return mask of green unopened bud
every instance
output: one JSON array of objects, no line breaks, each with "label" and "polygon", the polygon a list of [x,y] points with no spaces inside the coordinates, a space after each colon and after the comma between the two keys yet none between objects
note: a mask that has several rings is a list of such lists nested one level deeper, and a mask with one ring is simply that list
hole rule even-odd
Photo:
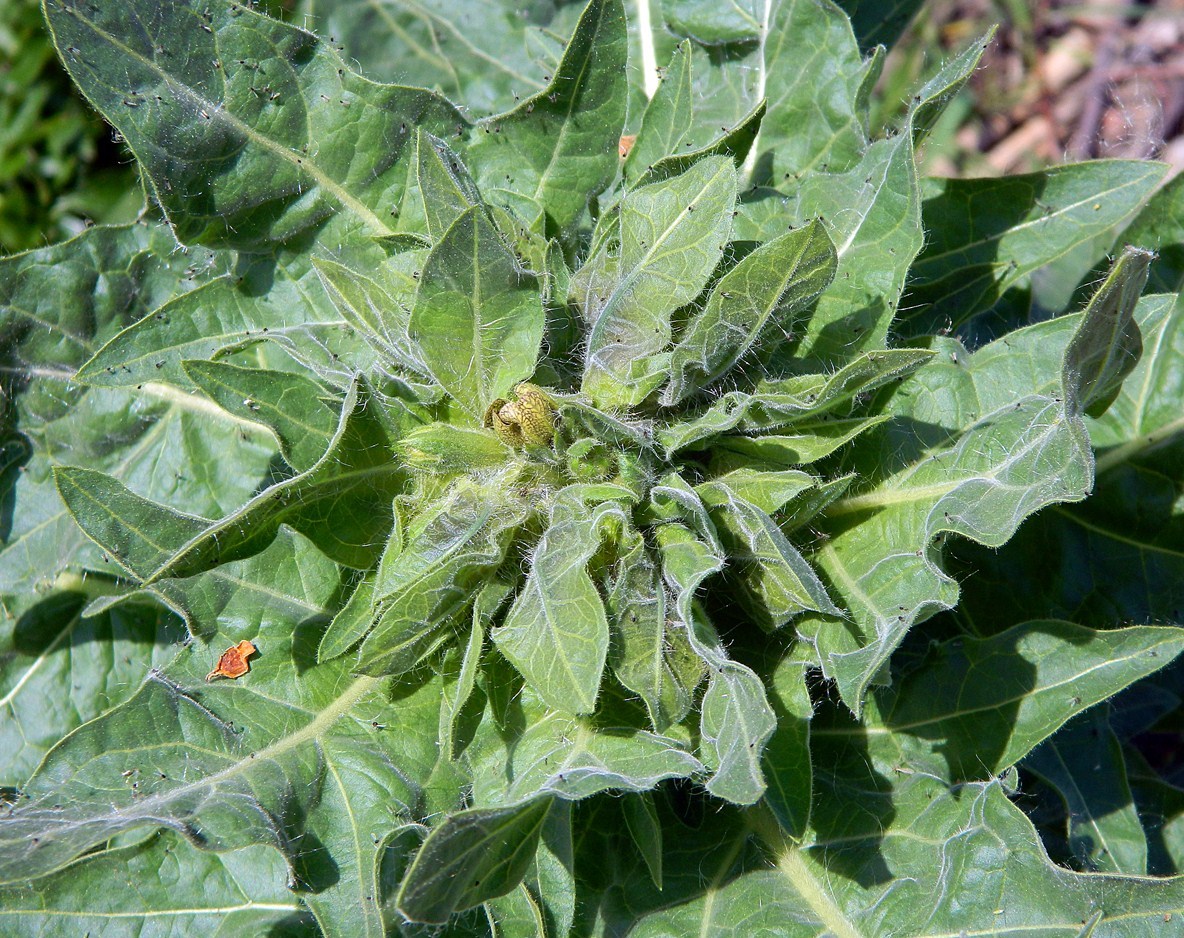
[{"label": "green unopened bud", "polygon": [[551,399],[541,388],[529,383],[522,383],[514,389],[514,400],[508,401],[499,398],[490,405],[484,416],[484,425],[492,429],[503,442],[516,447],[530,446],[534,447],[549,446],[553,440],[556,409]]},{"label": "green unopened bud", "polygon": [[466,472],[496,467],[504,464],[511,454],[500,440],[485,430],[458,427],[441,423],[433,423],[412,430],[397,445],[407,464],[421,470],[438,473]]}]

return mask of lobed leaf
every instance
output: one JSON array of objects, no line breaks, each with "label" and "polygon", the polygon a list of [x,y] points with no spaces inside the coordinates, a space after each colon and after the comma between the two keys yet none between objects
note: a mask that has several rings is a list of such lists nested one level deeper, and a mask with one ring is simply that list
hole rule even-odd
[{"label": "lobed leaf", "polygon": [[802,421],[817,423],[831,411],[842,408],[861,395],[865,395],[894,380],[902,379],[932,358],[933,352],[926,349],[884,350],[864,353],[831,375],[802,375],[777,381],[761,381],[753,391],[731,391],[723,395],[700,413],[662,428],[656,436],[671,453],[733,430],[749,433],[791,426]]},{"label": "lobed leaf", "polygon": [[[989,546],[1005,543],[1025,516],[1053,502],[1081,499],[1093,484],[1093,465],[1084,424],[1074,402],[1081,400],[1080,376],[1069,352],[1074,343],[1125,348],[1133,328],[1133,293],[1122,289],[1123,281],[1144,282],[1149,258],[1144,251],[1131,251],[1120,258],[1089,312],[1069,325],[1056,320],[1023,331],[1027,343],[1005,338],[969,357],[956,347],[908,379],[893,399],[884,444],[889,450],[902,443],[917,454],[914,461],[900,449],[869,471],[882,479],[865,494],[843,498],[828,508],[830,538],[813,558],[852,615],[858,636],[813,624],[823,669],[837,680],[847,703],[857,710],[867,689],[911,624],[955,603],[958,587],[940,568],[932,541],[941,532],[955,532]],[[937,419],[930,389],[939,388],[945,402]],[[946,422],[947,427],[925,427],[927,417]],[[863,455],[870,461],[876,458],[870,448]],[[886,558],[884,544],[894,545]],[[1116,294],[1126,303],[1114,304]]]}]

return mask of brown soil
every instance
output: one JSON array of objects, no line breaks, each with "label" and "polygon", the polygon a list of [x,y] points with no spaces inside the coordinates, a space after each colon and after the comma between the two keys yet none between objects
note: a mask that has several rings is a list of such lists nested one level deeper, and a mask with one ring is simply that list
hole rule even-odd
[{"label": "brown soil", "polygon": [[1184,169],[1184,0],[1136,3],[1131,0],[1068,2],[1064,0],[939,0],[921,14],[895,55],[896,65],[956,50],[997,21],[1001,26],[970,85],[975,103],[947,144],[931,155],[928,170],[940,175],[1020,172],[1057,162],[1106,157],[1161,159],[1171,164],[1173,174]]}]

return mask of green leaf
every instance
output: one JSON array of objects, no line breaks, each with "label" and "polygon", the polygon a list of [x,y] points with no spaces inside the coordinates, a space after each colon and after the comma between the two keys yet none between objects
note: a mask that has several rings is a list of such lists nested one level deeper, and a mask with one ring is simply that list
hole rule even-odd
[{"label": "green leaf", "polygon": [[403,459],[417,470],[448,474],[493,469],[506,464],[513,457],[513,451],[498,439],[492,431],[469,427],[459,427],[444,423],[432,423],[413,429],[401,438],[397,447]]},{"label": "green leaf", "polygon": [[270,543],[280,524],[287,523],[316,540],[321,549],[342,563],[363,568],[373,562],[377,538],[388,530],[390,496],[381,490],[382,477],[393,478],[398,471],[389,458],[384,432],[374,414],[366,409],[367,396],[355,384],[346,397],[338,427],[324,456],[310,469],[266,489],[231,515],[215,522],[176,512],[135,495],[114,479],[91,470],[64,468],[55,473],[64,501],[84,531],[144,583],[192,575],[222,563],[256,553]]},{"label": "green leaf", "polygon": [[[672,0],[661,7],[667,28],[677,36],[695,39],[696,139],[723,126],[732,127],[764,97],[769,103],[752,165],[753,182],[782,179],[820,165],[846,169],[865,145],[864,69],[847,19],[835,6],[773,1],[720,5],[709,0]],[[804,55],[809,55],[810,68],[800,67]]]},{"label": "green leaf", "polygon": [[693,118],[692,83],[692,58],[689,41],[684,40],[676,47],[655,91],[647,103],[640,127],[623,166],[624,177],[631,185],[644,176],[652,165],[676,150],[686,134]]},{"label": "green leaf", "polygon": [[557,503],[552,511],[547,528],[535,549],[526,583],[507,614],[505,622],[491,633],[495,644],[551,709],[582,715],[594,711],[608,650],[609,628],[602,599],[585,566],[600,545],[600,527],[615,516],[624,520],[619,508],[609,503],[590,511],[568,499]]},{"label": "green leaf", "polygon": [[663,836],[652,794],[648,792],[641,792],[636,794],[626,796],[622,801],[622,808],[630,836],[645,862],[655,886],[661,891],[663,882],[662,863]]},{"label": "green leaf", "polygon": [[749,113],[744,115],[731,130],[726,126],[721,128],[721,134],[703,146],[688,152],[679,152],[661,159],[649,167],[638,183],[645,183],[667,179],[685,172],[702,159],[714,156],[723,156],[731,159],[740,170],[751,152],[767,109],[766,102],[760,101]]},{"label": "green leaf", "polygon": [[388,363],[420,377],[427,376],[427,368],[410,338],[408,332],[416,281],[408,275],[406,284],[393,284],[404,287],[393,294],[375,279],[352,268],[325,258],[313,257],[312,263],[331,301],[346,323],[362,332],[382,353]]},{"label": "green leaf", "polygon": [[[1178,878],[1156,882],[1134,877],[1074,873],[1049,862],[1034,828],[998,782],[974,784],[950,791],[938,783],[923,781],[902,787],[888,803],[890,823],[874,832],[867,824],[879,821],[863,810],[864,820],[804,850],[761,828],[772,863],[743,864],[744,838],[734,830],[713,829],[719,849],[712,855],[694,847],[666,857],[666,890],[652,897],[625,883],[613,884],[631,893],[615,924],[637,938],[692,934],[773,934],[801,938],[825,934],[861,936],[957,934],[961,931],[1003,934],[1032,932],[1103,935],[1124,938],[1157,933],[1180,913],[1181,896]],[[884,793],[865,787],[846,806],[849,818],[860,814],[861,805],[886,801]],[[707,877],[693,878],[696,862],[707,863]],[[680,870],[681,888],[673,888],[671,866]],[[1108,895],[1104,907],[1095,902],[1099,887]],[[901,883],[927,884],[925,889],[901,887]],[[640,868],[633,879],[648,880]]]},{"label": "green leaf", "polygon": [[1065,351],[1063,377],[1067,408],[1074,414],[1085,412],[1099,417],[1117,394],[1121,384],[1137,363],[1143,348],[1138,326],[1131,322],[1131,316],[1146,283],[1153,253],[1135,248],[1126,248],[1115,262],[1110,273],[1086,307],[1082,324]]},{"label": "green leaf", "polygon": [[[592,0],[582,14],[549,85],[505,114],[492,117],[476,126],[466,154],[483,192],[492,203],[505,203],[541,232],[566,233],[585,212],[590,199],[607,187],[618,167],[618,141],[625,118],[627,47],[625,13],[621,0]],[[545,213],[547,222],[535,218]]]},{"label": "green leaf", "polygon": [[794,318],[802,314],[834,277],[836,254],[822,224],[816,220],[806,227],[786,234],[758,247],[723,277],[713,289],[703,310],[691,320],[671,356],[672,381],[663,391],[662,404],[672,405],[719,379],[741,359],[763,334],[774,328],[787,332],[794,327]]},{"label": "green leaf", "polygon": [[1143,876],[1147,874],[1147,837],[1133,802],[1120,742],[1112,730],[1104,707],[1096,707],[1088,713],[1069,722],[1051,738],[1025,757],[1024,767],[1040,776],[1058,792],[1064,800],[1069,816],[1068,839],[1077,859],[1086,869]]},{"label": "green leaf", "polygon": [[256,552],[269,542],[280,524],[286,523],[312,538],[325,553],[345,565],[364,569],[372,563],[390,526],[390,494],[386,487],[397,483],[399,468],[392,462],[385,429],[369,404],[369,391],[356,382],[345,396],[337,428],[323,457],[308,470],[266,489],[242,507],[193,538],[150,575],[150,579],[187,576],[229,560]]},{"label": "green leaf", "polygon": [[[496,483],[489,485],[462,485],[455,488],[447,500],[409,522],[405,546],[392,537],[384,554],[374,586],[371,617],[373,626],[358,652],[356,669],[371,674],[404,673],[451,636],[445,626],[471,599],[473,593],[499,568],[521,513]],[[338,628],[336,621],[322,644],[321,657],[342,652],[356,641],[355,630],[349,627],[341,641],[332,641],[328,636]]]},{"label": "green leaf", "polygon": [[769,515],[734,492],[724,482],[716,480],[712,485],[712,493],[718,497],[710,513],[729,558],[737,565],[733,574],[743,584],[740,594],[745,610],[754,622],[767,630],[780,628],[797,615],[809,609],[840,618],[844,614],[831,600],[814,570],[790,543]]},{"label": "green leaf", "polygon": [[[842,362],[863,349],[883,347],[910,265],[922,245],[919,184],[914,163],[914,145],[973,71],[984,46],[976,43],[951,61],[918,90],[903,128],[895,137],[853,147],[842,161],[832,160],[821,168],[814,166],[791,184],[789,175],[777,174],[773,184],[785,186],[785,193],[768,187],[746,193],[737,227],[738,236],[763,240],[782,232],[786,223],[800,225],[818,216],[825,220],[839,259],[836,276],[821,298],[797,345],[785,347],[775,361],[778,370],[795,371],[789,353],[812,362]],[[766,126],[774,119],[775,107],[771,104]],[[814,117],[797,116],[798,121],[810,122]],[[869,60],[869,69],[878,69],[876,61]]]},{"label": "green leaf", "polygon": [[143,581],[149,580],[187,544],[203,535],[214,523],[206,519],[181,513],[134,494],[117,480],[101,472],[75,467],[59,467],[54,470],[54,480],[67,509],[79,527],[132,575]]},{"label": "green leaf", "polygon": [[[377,80],[435,88],[476,114],[502,109],[514,96],[541,90],[553,68],[572,21],[564,7],[549,1],[523,9],[508,0],[495,0],[430,7],[417,4],[376,6],[370,3],[346,2],[323,7],[310,0],[297,4],[295,15],[313,15],[319,33],[333,37],[368,76]],[[538,43],[558,41],[559,47],[550,61]]]},{"label": "green leaf", "polygon": [[[200,514],[219,514],[248,497],[265,474],[274,449],[257,427],[236,421],[203,400],[179,393],[153,379],[127,392],[86,391],[74,383],[75,371],[101,344],[174,293],[182,294],[223,268],[206,251],[176,252],[174,236],[163,226],[138,224],[124,227],[95,227],[62,244],[0,260],[0,340],[7,407],[5,427],[21,436],[7,436],[0,448],[4,466],[22,465],[5,480],[3,549],[0,553],[0,590],[12,593],[52,579],[69,566],[111,569],[69,518],[53,484],[52,465],[73,462],[116,475],[149,496]],[[220,451],[222,471],[214,471],[199,454]],[[232,450],[225,447],[228,437],[237,441]]]},{"label": "green leaf", "polygon": [[239,419],[263,424],[273,432],[279,444],[281,453],[290,465],[299,472],[309,469],[324,455],[332,439],[338,420],[337,412],[323,400],[324,390],[313,381],[299,374],[247,368],[211,361],[185,361],[180,364],[188,377],[217,404]]},{"label": "green leaf", "polygon": [[454,761],[459,754],[457,737],[463,711],[476,689],[478,673],[485,644],[485,636],[489,623],[511,593],[510,587],[505,583],[495,581],[484,584],[474,602],[469,637],[462,650],[459,670],[456,674],[456,684],[447,691],[446,702],[447,719],[441,726],[441,747]]},{"label": "green leaf", "polygon": [[[374,603],[375,572],[369,572],[358,581],[345,604],[333,618],[321,637],[317,650],[317,663],[329,661],[347,652],[367,635],[374,623],[373,609]],[[398,542],[398,535],[393,535],[391,541]],[[399,517],[397,511],[393,515]]]},{"label": "green leaf", "polygon": [[692,778],[703,774],[703,764],[691,753],[686,742],[672,736],[652,733],[626,724],[613,725],[611,716],[603,717],[599,726],[589,720],[538,706],[533,694],[524,707],[525,729],[511,737],[478,738],[473,744],[473,801],[479,805],[512,804],[537,794],[551,794],[567,800],[583,799],[604,791],[645,792],[669,778]]},{"label": "green leaf", "polygon": [[528,938],[533,935],[546,934],[547,925],[545,914],[535,893],[526,882],[521,882],[516,888],[502,896],[488,900],[483,904],[482,909],[491,927],[496,926],[499,934],[503,934],[510,938]]},{"label": "green leaf", "polygon": [[[160,580],[141,590],[107,598],[108,604],[126,608],[144,596],[154,597],[182,618],[191,634],[209,640],[216,623],[237,642],[287,622],[309,622],[320,618],[331,593],[310,597],[317,583],[338,583],[339,569],[303,536],[282,526],[273,542],[259,554],[186,578]],[[92,614],[98,607],[97,600],[87,607]]]},{"label": "green leaf", "polygon": [[[19,603],[8,596],[0,613],[0,746],[6,754],[0,772],[0,786],[22,787],[46,754],[64,735],[123,701],[132,692],[146,670],[166,665],[174,653],[173,644],[187,637],[175,618],[162,608],[140,604],[100,610],[86,608],[87,597],[119,589],[108,580],[65,574],[56,577],[51,595],[23,597]],[[104,648],[103,660],[96,662],[96,648]]]},{"label": "green leaf", "polygon": [[991,179],[940,180],[929,184],[923,209],[927,243],[910,274],[908,306],[901,325],[907,335],[918,335],[941,328],[956,328],[997,302],[1009,287],[1083,243],[1114,228],[1139,208],[1163,178],[1163,166],[1149,162],[1108,160],[1056,167],[1039,173]]},{"label": "green leaf", "polygon": [[895,138],[870,143],[858,161],[842,174],[813,173],[803,179],[797,198],[797,218],[821,216],[830,222],[830,235],[838,251],[839,265],[832,285],[820,298],[796,354],[844,362],[860,350],[882,347],[898,307],[910,266],[925,240],[913,147],[945,105],[970,78],[986,46],[980,41],[953,58],[913,96],[912,107],[900,133]]},{"label": "green leaf", "polygon": [[810,749],[810,728],[814,710],[806,680],[806,670],[796,656],[785,656],[775,669],[770,684],[770,703],[776,715],[777,726],[766,747],[762,766],[768,786],[764,795],[764,803],[768,806],[787,837],[799,842],[807,836],[814,792],[813,765]]},{"label": "green leaf", "polygon": [[1149,287],[1156,292],[1174,292],[1184,288],[1184,226],[1181,222],[1180,206],[1184,201],[1184,181],[1177,175],[1171,179],[1149,199],[1138,214],[1121,234],[1122,244],[1116,244],[1116,251],[1126,244],[1155,250],[1159,256],[1151,264]]},{"label": "green leaf", "polygon": [[[715,669],[709,680],[701,705],[701,722],[702,742],[713,755],[708,767],[715,770],[706,787],[711,794],[737,804],[753,804],[764,792],[767,784],[760,764],[764,748],[776,729],[776,720],[768,703],[763,686],[755,675],[742,665],[722,660],[718,654],[704,656]],[[718,648],[717,643],[709,639],[702,644],[702,648]]]},{"label": "green leaf", "polygon": [[399,159],[411,141],[406,126],[427,126],[442,134],[465,121],[446,100],[422,89],[375,84],[354,73],[332,47],[305,31],[244,7],[222,2],[204,6],[139,4],[115,12],[67,0],[57,0],[46,7],[53,38],[70,74],[101,113],[119,130],[154,186],[153,192],[182,241],[258,249],[289,242],[341,212],[352,225],[373,234],[389,233],[387,207],[398,204],[406,175]]},{"label": "green leaf", "polygon": [[882,417],[842,419],[823,419],[815,423],[801,423],[793,425],[791,429],[797,432],[748,437],[742,436],[728,436],[712,441],[717,468],[721,469],[733,463],[764,465],[781,468],[812,463],[824,458],[866,431],[882,423],[887,418]]},{"label": "green leaf", "polygon": [[985,639],[959,638],[943,644],[901,680],[899,690],[878,705],[884,724],[901,734],[916,761],[943,762],[942,773],[956,780],[991,777],[1014,764],[1051,735],[1072,716],[1170,663],[1184,648],[1184,630],[1177,627],[1138,626],[1102,632],[1055,619],[1027,622]]},{"label": "green leaf", "polygon": [[776,727],[776,719],[769,705],[760,679],[746,666],[729,659],[715,631],[692,606],[694,592],[705,577],[721,569],[722,564],[717,554],[683,524],[664,524],[657,529],[656,535],[662,554],[664,577],[676,596],[676,608],[691,647],[707,663],[709,678],[707,688],[700,706],[701,752],[708,767],[713,773],[706,786],[709,792],[732,803],[751,804],[761,796],[766,787],[760,763],[764,747]]},{"label": "green leaf", "polygon": [[1027,521],[1009,543],[997,552],[959,543],[952,553],[951,572],[976,571],[964,581],[962,607],[987,629],[1006,626],[1031,609],[1049,609],[1049,614],[1094,623],[1179,622],[1184,608],[1184,522],[1176,494],[1184,479],[1181,457],[1184,425],[1178,404],[1184,394],[1184,382],[1177,364],[1184,355],[1184,319],[1174,296],[1151,296],[1141,299],[1135,313],[1143,338],[1144,354],[1106,414],[1086,423],[1097,455],[1095,493],[1082,505],[1058,506]]},{"label": "green leaf", "polygon": [[799,495],[816,486],[820,480],[806,472],[795,470],[765,471],[745,467],[722,475],[695,486],[696,493],[709,508],[719,507],[738,496],[765,513],[774,514]]},{"label": "green leaf", "polygon": [[610,658],[614,675],[623,686],[640,696],[646,707],[652,725],[659,733],[682,720],[691,709],[693,693],[702,677],[703,666],[689,646],[682,630],[671,628],[667,621],[665,594],[660,585],[660,571],[638,532],[634,531],[621,540],[632,545],[620,554],[605,601],[612,630]]},{"label": "green leaf", "polygon": [[730,233],[737,181],[734,165],[723,157],[709,157],[679,176],[632,190],[622,199],[619,224],[620,254],[617,276],[607,294],[589,298],[593,305],[583,311],[586,319],[592,323],[582,387],[598,406],[632,406],[642,401],[656,386],[654,373],[646,370],[671,339],[671,313],[700,293],[720,256]]},{"label": "green leaf", "polygon": [[[77,380],[98,387],[135,387],[148,382],[168,382],[181,387],[190,386],[180,362],[217,358],[246,350],[275,346],[333,386],[346,387],[353,375],[340,365],[342,357],[366,368],[367,346],[331,308],[307,258],[261,257],[256,257],[232,275],[220,276],[162,305],[109,340],[78,369]],[[373,253],[362,254],[373,261]]]},{"label": "green leaf", "polygon": [[[284,887],[286,870],[276,854],[261,847],[249,847],[223,854],[197,853],[176,835],[157,834],[137,845],[100,851],[69,870],[25,885],[0,888],[0,920],[8,936],[61,936],[111,933],[112,920],[121,922],[121,927],[144,934],[161,927],[190,932],[238,931],[242,933],[308,937],[316,933],[313,920],[298,898]],[[110,888],[117,881],[122,888]]]},{"label": "green leaf", "polygon": [[470,208],[481,204],[481,198],[475,184],[457,155],[442,139],[421,132],[417,140],[417,183],[422,200],[429,238],[434,242],[438,242],[460,215]]},{"label": "green leaf", "polygon": [[[57,869],[112,837],[167,826],[191,837],[182,851],[268,845],[286,862],[288,877],[304,884],[302,897],[327,935],[383,934],[378,906],[363,897],[378,895],[378,860],[387,836],[421,817],[413,812],[438,756],[435,730],[440,697],[439,681],[406,690],[394,705],[383,682],[368,678],[351,679],[339,664],[313,669],[316,635],[340,588],[340,574],[306,541],[292,555],[280,551],[251,569],[259,578],[248,588],[277,598],[262,618],[217,617],[237,629],[220,634],[216,645],[189,644],[167,667],[149,674],[126,702],[68,735],[49,755],[23,789],[26,795],[0,826],[0,880],[22,882]],[[242,679],[209,684],[204,679],[225,644],[248,636],[260,651]],[[219,585],[216,580],[204,584],[209,597]],[[253,899],[268,894],[252,886]]]},{"label": "green leaf", "polygon": [[508,394],[515,384],[530,377],[535,367],[544,326],[544,316],[534,278],[521,269],[481,210],[475,207],[461,214],[431,252],[425,262],[410,321],[410,335],[435,379],[473,420],[480,421],[491,402]]},{"label": "green leaf", "polygon": [[[941,568],[933,541],[941,532],[954,532],[991,547],[1008,540],[1024,517],[1051,503],[1082,499],[1093,484],[1093,462],[1083,421],[1075,404],[1093,379],[1072,364],[1069,348],[1104,346],[1123,349],[1133,328],[1133,298],[1120,289],[1123,280],[1141,281],[1146,275],[1147,254],[1135,250],[1121,259],[1098,293],[1097,305],[1078,319],[1051,321],[1010,335],[970,356],[956,343],[934,342],[941,355],[902,384],[890,404],[895,419],[885,425],[879,454],[867,447],[862,453],[869,476],[880,479],[864,492],[832,502],[822,529],[832,535],[812,558],[852,616],[856,635],[821,619],[805,627],[808,635],[816,632],[821,665],[838,682],[845,701],[857,710],[866,690],[912,624],[956,603],[958,586]],[[945,395],[940,418],[933,407],[935,390]],[[884,557],[882,544],[893,544],[896,552]],[[1113,305],[1115,295],[1125,296],[1128,305]]]},{"label": "green leaf", "polygon": [[544,797],[501,808],[475,808],[453,814],[431,833],[420,849],[400,888],[396,901],[400,912],[412,922],[443,923],[454,913],[508,892],[520,883],[533,859],[537,842],[554,799]]},{"label": "green leaf", "polygon": [[761,381],[753,391],[731,391],[724,394],[699,414],[670,424],[657,432],[658,440],[672,452],[734,429],[745,432],[764,431],[793,425],[801,421],[818,422],[819,418],[892,381],[902,379],[933,357],[933,352],[926,349],[885,350],[864,353],[831,375],[804,375],[776,381]]},{"label": "green leaf", "polygon": [[[267,476],[268,462],[276,456],[269,433],[253,433],[254,425],[241,424],[205,401],[160,385],[134,392],[91,390],[67,413],[34,430],[33,447],[20,438],[9,439],[5,451],[23,462],[5,499],[12,519],[0,557],[0,591],[20,591],[52,580],[66,568],[112,571],[111,564],[71,519],[53,480],[53,463],[84,463],[115,475],[155,499],[185,505],[204,514],[218,516],[249,498]],[[38,382],[41,391],[51,392],[62,383],[46,379]],[[217,466],[206,455],[218,453]]]},{"label": "green leaf", "polygon": [[48,369],[73,370],[91,356],[99,345],[173,296],[185,292],[224,272],[225,260],[203,250],[177,251],[175,238],[165,225],[141,223],[123,226],[95,226],[67,242],[0,259],[0,326],[4,336],[5,358]]}]

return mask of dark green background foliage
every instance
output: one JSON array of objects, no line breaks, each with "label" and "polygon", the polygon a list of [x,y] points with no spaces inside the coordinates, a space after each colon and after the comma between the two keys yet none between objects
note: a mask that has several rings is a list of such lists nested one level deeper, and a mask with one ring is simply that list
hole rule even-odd
[{"label": "dark green background foliage", "polygon": [[[988,36],[935,70],[888,136],[868,135],[869,105],[885,52],[917,7],[805,0],[384,3],[301,3],[277,16],[240,3],[48,0],[48,36],[73,80],[134,153],[148,205],[136,219],[0,260],[3,419],[0,443],[0,931],[5,934],[538,935],[1160,935],[1184,914],[1184,777],[1179,760],[1184,394],[1184,187],[1155,163],[1104,161],[1004,179],[921,180],[916,151],[974,69]],[[259,649],[243,678],[205,681],[223,648],[248,639]],[[1073,301],[1033,303],[1030,278],[1054,264]],[[527,412],[535,421],[526,443],[505,422]],[[537,427],[554,410],[554,440]]]},{"label": "dark green background foliage", "polygon": [[115,142],[110,128],[85,105],[58,61],[37,0],[5,0],[0,3],[0,249],[6,253],[38,246],[69,236],[91,221],[120,221],[133,219],[143,204],[143,195],[127,156]]}]

